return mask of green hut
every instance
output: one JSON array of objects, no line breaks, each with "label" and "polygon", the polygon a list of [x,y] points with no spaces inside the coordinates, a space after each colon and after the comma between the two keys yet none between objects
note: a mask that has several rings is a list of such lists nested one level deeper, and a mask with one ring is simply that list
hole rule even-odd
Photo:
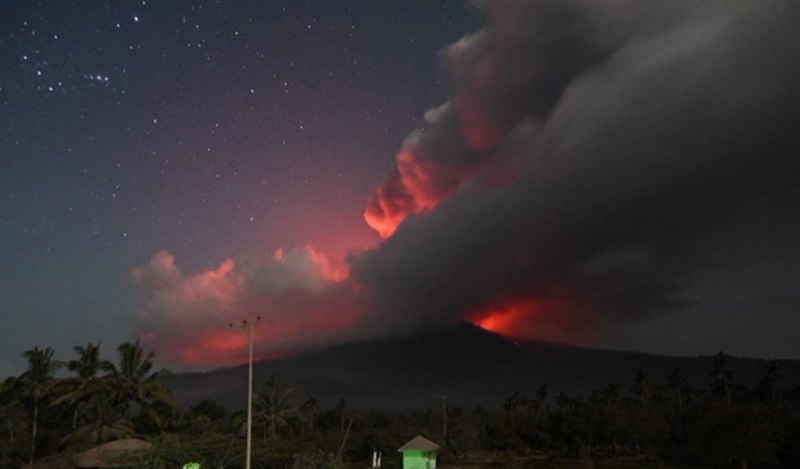
[{"label": "green hut", "polygon": [[440,446],[436,444],[420,435],[417,436],[397,450],[403,454],[403,469],[432,469],[436,468],[436,452]]}]

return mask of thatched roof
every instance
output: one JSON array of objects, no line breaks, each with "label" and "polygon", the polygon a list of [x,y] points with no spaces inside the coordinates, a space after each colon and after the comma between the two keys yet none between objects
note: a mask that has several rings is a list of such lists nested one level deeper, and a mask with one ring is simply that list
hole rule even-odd
[{"label": "thatched roof", "polygon": [[397,450],[400,452],[407,451],[434,451],[439,449],[439,445],[427,439],[420,435],[418,435]]},{"label": "thatched roof", "polygon": [[74,463],[76,468],[116,467],[121,465],[114,463],[114,459],[118,458],[128,452],[136,451],[150,448],[152,444],[143,440],[135,439],[124,439],[110,442],[78,454],[74,458]]}]

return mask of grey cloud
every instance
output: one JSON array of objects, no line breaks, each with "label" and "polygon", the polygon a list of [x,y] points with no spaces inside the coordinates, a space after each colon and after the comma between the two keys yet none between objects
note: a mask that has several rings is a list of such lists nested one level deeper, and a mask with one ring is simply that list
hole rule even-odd
[{"label": "grey cloud", "polygon": [[[763,2],[537,1],[480,2],[479,9],[488,18],[486,28],[444,52],[452,63],[456,89],[451,104],[459,112],[460,126],[441,130],[443,138],[463,139],[488,162],[432,210],[410,215],[378,249],[350,259],[353,276],[366,287],[374,327],[389,330],[411,329],[449,320],[507,297],[558,298],[566,307],[555,316],[568,328],[571,324],[634,318],[702,303],[702,298],[682,296],[688,277],[699,269],[714,269],[714,246],[702,243],[705,231],[745,223],[770,223],[767,218],[742,219],[742,207],[764,197],[782,200],[781,216],[800,210],[797,127],[800,122],[800,62],[795,57],[800,38],[800,3],[772,0]],[[496,185],[482,183],[491,176],[492,161],[514,159],[514,177]]]}]

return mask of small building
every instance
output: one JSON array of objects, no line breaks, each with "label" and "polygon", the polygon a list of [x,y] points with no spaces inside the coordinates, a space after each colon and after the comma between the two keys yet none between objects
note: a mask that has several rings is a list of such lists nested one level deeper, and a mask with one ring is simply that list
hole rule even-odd
[{"label": "small building", "polygon": [[397,450],[403,454],[403,469],[436,469],[436,452],[440,446],[436,444],[420,435],[417,436]]}]

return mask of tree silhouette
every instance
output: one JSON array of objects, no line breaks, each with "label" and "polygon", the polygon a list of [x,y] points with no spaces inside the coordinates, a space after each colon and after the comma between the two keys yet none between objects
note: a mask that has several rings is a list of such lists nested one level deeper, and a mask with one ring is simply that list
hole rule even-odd
[{"label": "tree silhouette", "polygon": [[300,409],[304,415],[308,426],[309,435],[313,434],[314,428],[314,422],[316,418],[316,413],[320,408],[316,398],[310,398],[305,402],[301,405]]},{"label": "tree silhouette", "polygon": [[97,345],[90,343],[85,346],[75,346],[74,351],[78,354],[78,358],[67,363],[67,368],[78,376],[74,377],[75,391],[64,396],[64,400],[68,400],[75,405],[73,416],[73,429],[77,428],[78,417],[81,412],[86,413],[91,406],[98,414],[106,410],[97,404],[100,399],[98,393],[103,391],[103,386],[96,382],[98,372],[111,370],[111,363],[99,359],[99,341]]},{"label": "tree silhouette", "polygon": [[520,412],[520,409],[524,408],[526,402],[526,398],[516,391],[503,402],[503,407],[509,419],[509,423],[513,425],[516,421],[517,416]]},{"label": "tree silhouette", "polygon": [[762,400],[769,402],[772,401],[780,401],[782,398],[782,392],[780,386],[782,375],[780,367],[775,361],[769,361],[764,376],[761,378],[758,389],[758,393]]},{"label": "tree silhouette", "polygon": [[154,353],[150,351],[146,356],[138,341],[121,343],[117,348],[119,361],[119,366],[111,365],[110,381],[111,391],[111,401],[116,411],[124,418],[131,418],[132,404],[138,407],[140,417],[159,427],[163,426],[162,411],[171,411],[175,405],[171,391],[160,381],[166,372],[163,370],[159,372],[152,372]]},{"label": "tree silhouette", "polygon": [[[114,414],[114,382],[111,375],[97,376],[100,371],[112,372],[114,368],[111,362],[99,359],[99,350],[100,342],[96,345],[90,343],[85,346],[77,346],[73,348],[78,355],[78,359],[68,362],[67,367],[78,375],[70,379],[70,383],[74,386],[73,390],[54,400],[53,405],[68,403],[75,405],[73,416],[73,430],[61,441],[65,443],[72,441],[87,441],[97,444],[117,439],[135,436],[135,432],[133,422],[123,416]],[[80,426],[77,425],[79,415],[82,421]]]},{"label": "tree silhouette", "polygon": [[634,381],[631,387],[631,391],[640,403],[644,403],[649,400],[653,392],[653,387],[644,371],[642,370],[638,370],[634,379]]},{"label": "tree silhouette", "polygon": [[715,398],[724,400],[728,404],[730,404],[732,400],[731,392],[732,372],[727,367],[727,357],[720,351],[714,360],[714,365],[710,374],[711,378],[712,378],[711,389],[712,394]]},{"label": "tree silhouette", "polygon": [[13,446],[16,440],[16,428],[21,427],[23,422],[27,420],[27,414],[23,399],[23,393],[22,385],[19,379],[14,377],[10,377],[0,384],[0,414],[4,420],[3,424],[7,431],[9,446]]},{"label": "tree silhouette", "polygon": [[28,368],[19,378],[31,410],[31,443],[29,460],[32,464],[35,457],[39,418],[42,402],[52,389],[54,384],[53,374],[62,364],[53,360],[54,349],[47,347],[43,349],[35,347],[23,353],[28,362]]},{"label": "tree silhouette", "polygon": [[668,384],[675,392],[677,397],[679,414],[683,415],[686,411],[691,393],[690,387],[682,369],[675,366],[668,376]]},{"label": "tree silhouette", "polygon": [[345,429],[345,423],[347,415],[348,408],[348,404],[344,398],[340,398],[335,410],[339,413],[340,417],[340,431],[343,433]]},{"label": "tree silhouette", "polygon": [[546,420],[548,415],[547,402],[549,392],[546,384],[542,384],[538,389],[535,395],[534,401],[534,405],[535,411],[539,419],[542,421]]},{"label": "tree silhouette", "polygon": [[272,440],[276,438],[278,428],[290,428],[290,421],[300,416],[298,409],[291,403],[291,396],[293,393],[293,389],[283,389],[281,382],[273,375],[257,394],[255,404],[255,413],[256,419],[264,425],[264,438]]}]

